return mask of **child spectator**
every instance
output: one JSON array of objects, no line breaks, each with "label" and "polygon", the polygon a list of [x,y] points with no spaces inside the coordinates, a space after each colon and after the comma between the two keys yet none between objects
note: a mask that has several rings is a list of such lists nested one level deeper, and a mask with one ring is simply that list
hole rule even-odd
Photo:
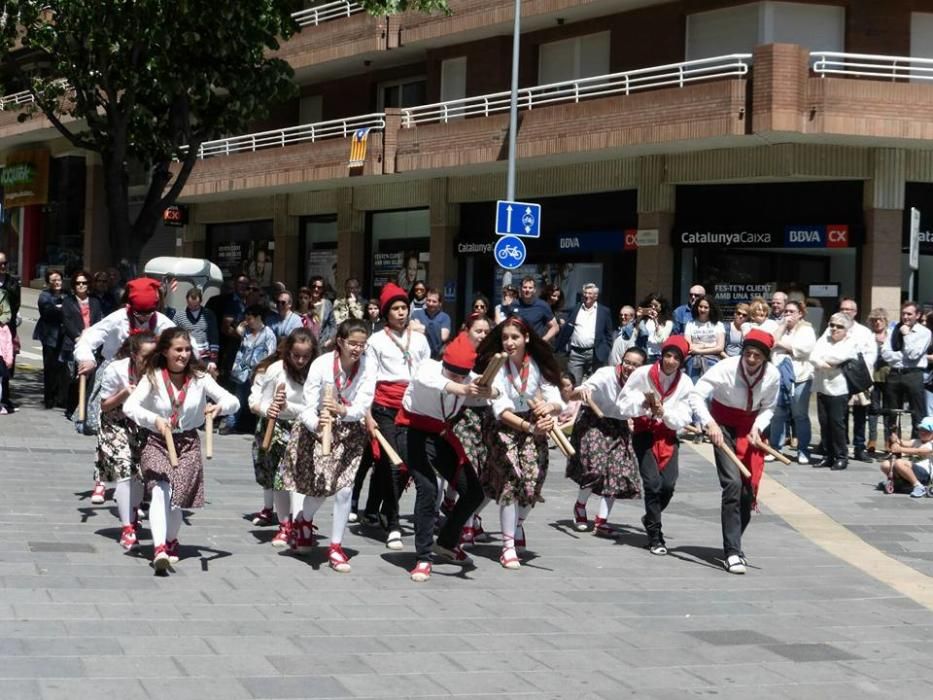
[{"label": "child spectator", "polygon": [[[921,421],[918,427],[919,438],[903,444],[898,436],[892,437],[891,453],[892,457],[882,462],[880,467],[887,480],[878,485],[888,493],[894,493],[896,483],[905,482],[911,486],[910,497],[919,498],[927,495],[927,489],[931,481],[931,456],[933,456],[933,416],[928,416]],[[895,459],[894,455],[903,455]]]}]

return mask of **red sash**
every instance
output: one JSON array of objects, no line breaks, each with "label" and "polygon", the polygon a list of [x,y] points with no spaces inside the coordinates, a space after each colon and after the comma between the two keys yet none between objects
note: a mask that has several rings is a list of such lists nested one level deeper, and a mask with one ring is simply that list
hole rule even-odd
[{"label": "red sash", "polygon": [[399,381],[377,381],[375,391],[374,404],[393,409],[401,409],[402,399],[409,382]]},{"label": "red sash", "polygon": [[751,485],[756,498],[760,481],[764,470],[764,455],[762,451],[748,442],[747,437],[753,428],[754,422],[758,415],[758,411],[747,411],[737,408],[727,406],[713,399],[710,408],[710,412],[715,421],[720,425],[733,429],[735,433],[735,454],[746,466],[751,473]]},{"label": "red sash", "polygon": [[[659,471],[663,471],[673,456],[677,445],[676,432],[665,425],[662,421],[650,416],[641,416],[635,418],[633,422],[634,432],[638,433],[651,432],[653,437],[652,450],[655,457]],[[654,385],[662,405],[665,399],[672,395],[676,389],[680,378],[680,372],[676,373],[667,391],[663,391],[660,379],[660,361],[651,367],[648,373],[649,381]]]},{"label": "red sash", "polygon": [[462,444],[458,437],[450,429],[450,425],[442,420],[416,413],[410,413],[403,407],[398,411],[395,421],[397,425],[410,427],[420,431],[436,435],[444,439],[454,451],[457,457],[457,471],[469,461]]}]

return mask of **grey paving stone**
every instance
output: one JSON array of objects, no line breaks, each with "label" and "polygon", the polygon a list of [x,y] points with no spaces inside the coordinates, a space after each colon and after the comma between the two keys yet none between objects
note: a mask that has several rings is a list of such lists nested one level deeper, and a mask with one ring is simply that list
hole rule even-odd
[{"label": "grey paving stone", "polygon": [[13,656],[11,657],[0,657],[0,678],[7,679],[71,678],[80,678],[84,676],[84,670],[80,657],[63,657],[23,656]]},{"label": "grey paving stone", "polygon": [[35,700],[41,697],[41,686],[39,681],[30,679],[28,680],[0,680],[0,696],[5,700]]},{"label": "grey paving stone", "polygon": [[140,681],[150,700],[203,700],[207,698],[226,698],[230,700],[250,700],[259,696],[251,694],[238,680],[231,678],[173,678],[171,679],[144,679]]},{"label": "grey paving stone", "polygon": [[[72,679],[67,681],[47,680],[40,682],[41,696],[42,700],[74,700],[78,698],[112,698],[120,700],[151,700],[140,681],[126,678],[113,679],[99,678],[93,679]],[[7,695],[0,695],[4,700],[8,700]]]},{"label": "grey paving stone", "polygon": [[[246,678],[239,680],[243,687],[250,693],[249,697],[255,698],[282,699],[342,698],[351,697],[357,694],[350,690],[337,677],[323,676],[306,676],[304,677],[286,677]],[[376,679],[370,676],[351,676],[347,678],[362,678],[371,679],[382,685],[383,679]]]},{"label": "grey paving stone", "polygon": [[775,653],[796,662],[841,661],[853,660],[859,657],[835,646],[827,644],[788,644],[769,648]]}]

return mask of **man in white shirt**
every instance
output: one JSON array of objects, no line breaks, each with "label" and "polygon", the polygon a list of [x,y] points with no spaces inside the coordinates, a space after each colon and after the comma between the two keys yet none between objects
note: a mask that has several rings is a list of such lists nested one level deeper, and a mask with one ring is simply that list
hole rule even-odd
[{"label": "man in white shirt", "polygon": [[561,329],[556,346],[559,351],[569,352],[567,370],[574,378],[574,385],[578,385],[593,372],[607,363],[613,343],[613,331],[609,308],[598,303],[599,288],[594,283],[586,283],[582,289],[582,303],[569,315],[568,320]]},{"label": "man in white shirt", "polygon": [[[867,327],[857,322],[858,308],[856,301],[848,297],[842,297],[839,310],[851,319],[854,323],[848,332],[848,337],[852,338],[858,350],[861,354],[870,373],[873,372],[878,352],[874,333]],[[865,462],[873,461],[866,453],[866,429],[868,404],[856,403],[851,406],[853,431],[852,439],[853,447],[853,460]]]},{"label": "man in white shirt", "polygon": [[927,367],[927,353],[931,340],[931,331],[919,323],[921,310],[915,301],[906,301],[901,308],[901,321],[891,331],[881,350],[882,358],[892,367],[884,386],[883,403],[885,414],[885,427],[888,437],[896,430],[895,417],[890,411],[901,408],[906,399],[909,403],[912,420],[912,439],[918,439],[918,427],[924,416],[926,407],[923,380],[923,374]]}]

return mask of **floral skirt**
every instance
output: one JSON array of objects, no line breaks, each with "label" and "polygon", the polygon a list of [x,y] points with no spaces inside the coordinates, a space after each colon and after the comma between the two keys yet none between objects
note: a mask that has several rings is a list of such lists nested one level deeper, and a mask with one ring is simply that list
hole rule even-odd
[{"label": "floral skirt", "polygon": [[101,414],[98,435],[97,460],[95,466],[95,480],[106,482],[120,481],[139,475],[139,461],[142,439],[141,432],[136,424],[126,417],[120,409]]},{"label": "floral skirt", "polygon": [[616,498],[633,499],[642,496],[637,462],[631,443],[630,431],[625,421],[608,418],[598,418],[584,405],[575,424],[570,440],[576,454],[567,461],[566,476],[583,488],[588,488],[598,495]]},{"label": "floral skirt", "polygon": [[284,490],[297,492],[312,497],[328,497],[353,484],[367,440],[367,435],[362,422],[335,422],[333,428],[331,455],[324,456],[320,435],[309,431],[301,422],[295,420],[287,446],[279,467],[279,476]]},{"label": "floral skirt", "polygon": [[293,427],[293,421],[276,420],[271,442],[268,450],[263,450],[262,446],[268,419],[262,416],[257,422],[256,431],[252,447],[252,455],[256,482],[264,489],[271,489],[284,490],[279,472],[279,466],[284,456]]},{"label": "floral skirt", "polygon": [[492,410],[488,407],[465,407],[455,418],[452,425],[452,432],[461,441],[466,455],[477,474],[481,479],[485,471],[489,453],[489,448],[486,437],[496,428]]},{"label": "floral skirt", "polygon": [[178,460],[178,466],[173,468],[170,463],[164,438],[160,434],[149,432],[141,453],[140,461],[146,486],[150,490],[157,482],[166,481],[170,483],[172,492],[171,499],[172,506],[180,508],[199,508],[204,506],[204,478],[199,436],[196,430],[172,434]]},{"label": "floral skirt", "polygon": [[[547,437],[516,431],[499,422],[493,430],[486,433],[489,444],[489,454],[486,468],[482,480],[486,495],[501,505],[534,506],[538,501],[546,477],[548,465],[548,446]],[[531,419],[531,411],[515,414],[526,421]]]}]

